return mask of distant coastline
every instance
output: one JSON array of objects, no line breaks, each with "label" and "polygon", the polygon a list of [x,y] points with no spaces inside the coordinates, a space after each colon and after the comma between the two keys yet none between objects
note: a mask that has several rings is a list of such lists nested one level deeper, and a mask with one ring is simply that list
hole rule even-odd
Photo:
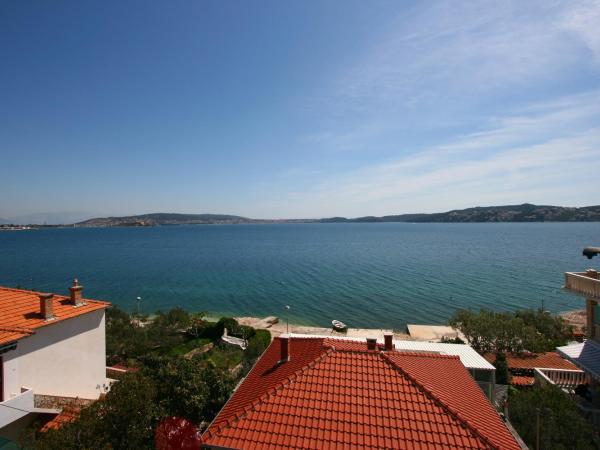
[{"label": "distant coastline", "polygon": [[528,204],[498,206],[476,207],[439,213],[426,214],[422,213],[379,216],[367,216],[355,218],[336,217],[316,219],[254,219],[236,215],[157,213],[129,216],[94,218],[71,225],[77,227],[134,227],[211,224],[263,224],[286,223],[375,223],[398,222],[427,223],[474,223],[497,222],[600,222],[600,205],[583,207],[570,207]]}]

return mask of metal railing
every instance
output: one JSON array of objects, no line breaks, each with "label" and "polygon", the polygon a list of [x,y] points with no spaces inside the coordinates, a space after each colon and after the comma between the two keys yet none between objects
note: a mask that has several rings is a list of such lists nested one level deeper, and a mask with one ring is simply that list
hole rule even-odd
[{"label": "metal railing", "polygon": [[580,370],[557,369],[551,368],[534,368],[534,375],[536,383],[545,384],[551,384],[571,393],[578,386],[582,384],[589,384],[589,376],[584,371]]}]

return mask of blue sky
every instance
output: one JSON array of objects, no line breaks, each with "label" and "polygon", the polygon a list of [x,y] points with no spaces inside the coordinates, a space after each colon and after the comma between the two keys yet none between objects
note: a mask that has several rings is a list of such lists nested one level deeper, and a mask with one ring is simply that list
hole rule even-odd
[{"label": "blue sky", "polygon": [[120,2],[60,1],[1,2],[0,9],[0,171],[3,187],[0,199],[0,217],[9,218],[37,213],[58,213],[57,217],[155,212],[206,212],[238,214],[258,218],[278,218],[375,215],[440,211],[471,206],[530,202],[574,206],[600,204],[600,1],[503,2],[223,1]]}]

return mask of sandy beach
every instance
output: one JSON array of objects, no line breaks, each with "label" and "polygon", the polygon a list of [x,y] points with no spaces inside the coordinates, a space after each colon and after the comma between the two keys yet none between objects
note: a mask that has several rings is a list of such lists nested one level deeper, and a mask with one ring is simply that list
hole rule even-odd
[{"label": "sandy beach", "polygon": [[399,332],[389,329],[348,328],[346,332],[338,332],[329,327],[318,327],[299,325],[289,323],[289,329],[285,322],[281,321],[272,324],[274,317],[269,318],[243,317],[234,317],[241,325],[247,325],[257,329],[268,329],[274,337],[283,334],[287,332],[296,334],[317,335],[328,335],[340,337],[355,337],[365,338],[370,337],[383,339],[384,334],[392,333],[396,339],[411,340],[411,338],[408,334]]}]

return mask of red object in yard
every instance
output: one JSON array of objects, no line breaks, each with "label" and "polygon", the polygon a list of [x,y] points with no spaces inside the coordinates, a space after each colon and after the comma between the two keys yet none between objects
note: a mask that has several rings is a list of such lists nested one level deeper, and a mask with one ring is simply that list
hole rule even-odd
[{"label": "red object in yard", "polygon": [[191,422],[181,417],[170,417],[159,424],[155,432],[155,448],[158,450],[195,450],[199,449],[202,442],[198,427]]}]

